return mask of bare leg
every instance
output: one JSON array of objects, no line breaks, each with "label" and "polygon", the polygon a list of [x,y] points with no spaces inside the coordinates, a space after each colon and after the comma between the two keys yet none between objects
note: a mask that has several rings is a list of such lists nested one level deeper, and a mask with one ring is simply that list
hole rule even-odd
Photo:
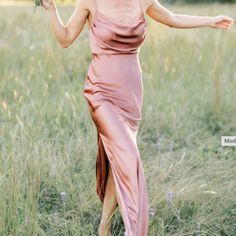
[{"label": "bare leg", "polygon": [[108,177],[105,190],[105,195],[103,205],[102,216],[99,227],[99,236],[111,236],[111,233],[110,229],[112,217],[115,212],[117,205],[117,201],[115,185],[114,179],[111,168],[110,163],[109,166]]}]

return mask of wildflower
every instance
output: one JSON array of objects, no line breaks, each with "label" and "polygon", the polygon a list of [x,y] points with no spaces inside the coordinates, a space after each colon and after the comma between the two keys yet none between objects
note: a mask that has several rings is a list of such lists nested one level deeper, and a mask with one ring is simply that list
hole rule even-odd
[{"label": "wildflower", "polygon": [[171,201],[173,197],[173,193],[169,191],[168,191],[166,195],[166,199],[170,202]]},{"label": "wildflower", "polygon": [[179,210],[175,207],[173,200],[172,202],[173,197],[173,193],[170,191],[168,191],[166,195],[166,199],[170,202],[169,203],[170,206],[177,218],[179,221],[181,219]]},{"label": "wildflower", "polygon": [[171,143],[168,144],[168,149],[169,151],[173,151],[173,144]]},{"label": "wildflower", "polygon": [[149,213],[152,217],[153,216],[155,215],[155,209],[153,208],[149,208]]},{"label": "wildflower", "polygon": [[42,1],[40,0],[34,0],[35,5],[34,12],[35,14],[36,7],[41,6],[42,5]]},{"label": "wildflower", "polygon": [[66,195],[66,192],[61,192],[60,195],[62,199],[64,199]]}]

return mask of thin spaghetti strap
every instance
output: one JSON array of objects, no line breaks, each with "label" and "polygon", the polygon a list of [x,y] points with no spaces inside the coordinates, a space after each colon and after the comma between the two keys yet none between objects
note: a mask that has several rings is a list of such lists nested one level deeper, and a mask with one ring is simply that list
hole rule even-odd
[{"label": "thin spaghetti strap", "polygon": [[96,8],[96,11],[98,11],[98,5],[96,0],[94,0]]},{"label": "thin spaghetti strap", "polygon": [[[141,0],[137,0],[139,1],[140,9],[141,7],[141,12],[144,13],[142,5]],[[95,1],[96,1],[97,0],[95,0]]]}]

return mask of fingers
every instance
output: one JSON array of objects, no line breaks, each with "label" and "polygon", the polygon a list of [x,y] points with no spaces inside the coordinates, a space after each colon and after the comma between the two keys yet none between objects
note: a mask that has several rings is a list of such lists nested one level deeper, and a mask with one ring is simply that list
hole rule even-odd
[{"label": "fingers", "polygon": [[41,4],[41,6],[45,7],[44,6],[44,0],[40,0]]},{"label": "fingers", "polygon": [[228,16],[223,15],[220,15],[219,14],[218,19],[215,23],[215,28],[228,29],[233,25],[234,21],[234,19]]},{"label": "fingers", "polygon": [[47,10],[55,8],[54,7],[54,0],[41,0],[42,2],[42,6]]},{"label": "fingers", "polygon": [[233,25],[234,21],[234,19],[228,16],[224,16],[223,14],[222,18],[222,22],[227,23],[230,25]]},{"label": "fingers", "polygon": [[231,26],[231,23],[223,21],[221,22],[220,23],[220,24],[227,27]]},{"label": "fingers", "polygon": [[224,17],[223,21],[224,20],[225,21],[232,22],[233,24],[234,20],[234,19],[230,17]]},{"label": "fingers", "polygon": [[215,27],[218,28],[225,29],[229,29],[231,26],[232,25],[226,22],[219,22],[221,23],[217,23]]},{"label": "fingers", "polygon": [[49,2],[46,0],[41,0],[41,2],[42,6],[46,9],[49,8]]}]

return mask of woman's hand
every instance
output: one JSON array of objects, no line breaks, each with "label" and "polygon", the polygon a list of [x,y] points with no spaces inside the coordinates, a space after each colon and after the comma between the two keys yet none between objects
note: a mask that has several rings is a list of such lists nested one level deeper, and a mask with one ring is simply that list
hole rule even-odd
[{"label": "woman's hand", "polygon": [[55,8],[55,4],[54,0],[41,0],[42,7],[46,10],[50,10]]},{"label": "woman's hand", "polygon": [[219,15],[212,17],[212,21],[211,19],[209,26],[213,28],[225,29],[229,29],[233,24],[234,23],[234,19],[228,16],[222,15]]}]

